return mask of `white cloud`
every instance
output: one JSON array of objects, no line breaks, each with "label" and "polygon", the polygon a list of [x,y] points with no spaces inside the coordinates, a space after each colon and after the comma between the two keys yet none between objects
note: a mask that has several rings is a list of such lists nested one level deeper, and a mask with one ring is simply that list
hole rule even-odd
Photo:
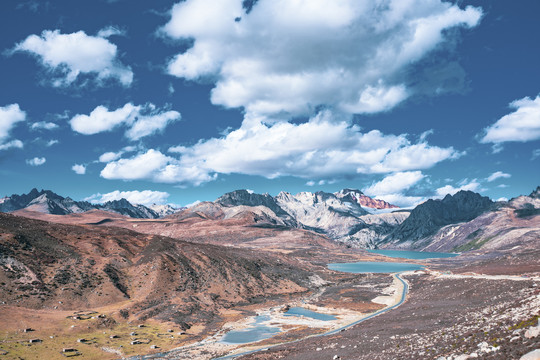
[{"label": "white cloud", "polygon": [[18,122],[26,121],[26,113],[20,109],[19,104],[11,104],[1,107],[0,108],[0,150],[4,150],[10,148],[22,148],[23,144],[21,141],[16,139],[8,141],[10,137],[11,130],[15,127]]},{"label": "white cloud", "polygon": [[240,129],[232,131],[222,138],[215,138],[200,142],[190,147],[174,147],[168,151],[181,153],[181,162],[188,164],[195,164],[211,172],[227,174],[238,173],[268,177],[291,176],[310,179],[317,178],[331,178],[354,175],[360,173],[380,173],[428,168],[441,161],[455,156],[455,151],[451,148],[437,148],[424,143],[412,145],[405,135],[385,135],[376,130],[365,133],[361,132],[359,127],[342,120],[335,121],[331,112],[326,111],[320,113],[306,123],[296,124],[282,122],[270,125],[254,121],[245,122]]},{"label": "white cloud", "polygon": [[432,167],[439,162],[456,156],[456,152],[451,148],[441,148],[422,143],[412,145],[405,135],[386,135],[376,130],[365,133],[361,132],[359,127],[344,120],[334,118],[331,112],[325,110],[305,123],[297,124],[281,122],[270,125],[255,120],[245,121],[240,129],[232,131],[220,138],[202,140],[190,147],[176,146],[169,149],[170,153],[178,153],[177,157],[167,156],[156,150],[152,149],[128,159],[111,160],[101,172],[103,178],[131,180],[144,179],[160,182],[200,184],[215,179],[216,174],[229,174],[234,173],[263,176],[267,178],[274,178],[282,176],[293,176],[308,179],[319,178],[319,186],[333,179],[354,176],[360,173],[366,174],[413,170]]},{"label": "white cloud", "polygon": [[197,200],[193,202],[184,206],[187,208],[189,208],[199,204],[200,203],[202,202],[199,200]]},{"label": "white cloud", "polygon": [[55,139],[52,139],[48,141],[45,145],[48,147],[52,146],[58,143],[59,143],[59,141]]},{"label": "white cloud", "polygon": [[108,163],[112,161],[120,159],[125,153],[134,152],[139,148],[141,147],[133,146],[126,146],[119,151],[117,152],[108,152],[104,153],[99,157],[98,161],[104,163]]},{"label": "white cloud", "polygon": [[80,114],[75,115],[70,121],[72,130],[85,135],[91,135],[112,130],[121,125],[125,125],[129,127],[125,134],[126,137],[131,140],[137,140],[143,137],[162,131],[171,123],[177,121],[181,118],[181,114],[176,111],[168,111],[161,109],[150,103],[143,106],[136,106],[131,103],[127,103],[123,107],[110,111],[106,106],[98,106],[88,115]]},{"label": "white cloud", "polygon": [[470,181],[465,180],[461,182],[457,188],[450,185],[445,186],[437,189],[436,192],[437,196],[442,198],[448,194],[453,195],[458,192],[462,190],[467,190],[475,192],[482,191],[481,184],[477,180],[478,179],[474,179]]},{"label": "white cloud", "polygon": [[409,171],[407,172],[398,172],[387,176],[381,180],[362,190],[364,193],[369,196],[384,200],[392,204],[402,207],[409,207],[414,206],[425,200],[425,198],[417,196],[408,196],[403,193],[425,177],[421,171]]},{"label": "white cloud", "polygon": [[392,174],[386,177],[380,181],[364,189],[363,192],[371,196],[379,196],[383,195],[400,193],[408,189],[412,186],[417,183],[425,177],[421,171],[411,171],[407,172],[400,172]]},{"label": "white cloud", "polygon": [[140,110],[140,106],[135,106],[131,103],[124,104],[124,106],[113,111],[109,111],[105,106],[97,106],[89,115],[79,114],[75,115],[70,121],[72,130],[85,135],[91,135],[106,131],[110,131],[121,124],[126,123],[132,123]]},{"label": "white cloud", "polygon": [[39,166],[43,165],[46,161],[46,158],[42,157],[35,157],[32,159],[27,159],[26,162],[28,165],[33,166]]},{"label": "white cloud", "polygon": [[306,184],[306,185],[311,187],[315,185],[316,184],[315,181],[309,180],[311,181],[307,181]]},{"label": "white cloud", "polygon": [[533,160],[539,157],[540,157],[540,149],[535,149],[534,151],[533,149],[532,156],[531,160]]},{"label": "white cloud", "polygon": [[19,140],[14,140],[1,144],[0,145],[0,150],[6,150],[12,148],[23,148],[23,143]]},{"label": "white cloud", "polygon": [[37,122],[32,124],[30,129],[37,130],[35,129],[53,130],[58,128],[59,127],[56,123],[41,121],[42,122]]},{"label": "white cloud", "polygon": [[123,152],[121,151],[119,152],[107,152],[102,154],[99,158],[99,162],[106,163],[119,159],[122,156]]},{"label": "white cloud", "polygon": [[155,204],[165,204],[170,194],[166,192],[154,191],[149,190],[137,191],[122,191],[117,190],[105,194],[97,193],[99,194],[94,194],[83,200],[95,203],[104,203],[110,201],[125,199],[133,204],[139,204],[143,205],[148,206]]},{"label": "white cloud", "polygon": [[424,142],[416,144],[402,147],[388,154],[383,161],[373,166],[373,172],[378,172],[382,173],[406,170],[421,169],[426,169],[441,161],[448,159],[457,159],[466,153],[462,152],[457,152],[452,147],[448,148],[442,148],[431,146]]},{"label": "white cloud", "polygon": [[499,201],[497,202],[501,201],[505,202],[509,200],[507,199],[509,198],[503,197],[499,198],[495,201]]},{"label": "white cloud", "polygon": [[107,38],[114,35],[125,36],[126,34],[126,32],[125,31],[112,26],[110,26],[100,30],[97,34],[97,36],[103,38]]},{"label": "white cloud", "polygon": [[533,100],[528,97],[513,101],[509,107],[516,110],[515,111],[502,117],[492,125],[484,129],[484,135],[479,142],[486,143],[499,143],[511,141],[523,142],[532,141],[540,139],[540,95]]},{"label": "white cloud", "polygon": [[137,140],[143,137],[162,131],[171,123],[179,120],[181,117],[180,113],[175,111],[166,111],[168,112],[159,113],[148,116],[139,116],[138,118],[132,126],[126,133],[127,137],[132,140]]},{"label": "white cloud", "polygon": [[398,79],[398,74],[436,49],[440,49],[455,32],[444,32],[451,28],[471,28],[478,24],[482,15],[482,9],[469,6],[464,9],[447,1],[388,1],[384,3],[349,0],[332,1],[322,0],[299,1],[279,0],[258,0],[248,14],[242,6],[243,0],[187,0],[173,5],[170,21],[161,29],[162,33],[174,39],[194,39],[193,46],[169,61],[168,70],[170,74],[187,80],[212,79],[215,83],[211,98],[213,103],[230,107],[242,107],[250,114],[276,114],[284,112],[294,115],[311,115],[320,104],[350,113],[370,113],[389,110],[407,98],[412,91],[407,86],[408,79]]},{"label": "white cloud", "polygon": [[76,174],[80,175],[84,175],[86,172],[86,166],[82,164],[76,164],[72,166],[72,169]]},{"label": "white cloud", "polygon": [[45,30],[39,35],[31,35],[15,46],[11,52],[27,52],[39,59],[44,68],[52,73],[53,77],[52,82],[53,87],[62,87],[74,84],[83,75],[91,75],[100,86],[108,79],[114,79],[118,81],[124,86],[130,86],[133,80],[133,73],[130,67],[124,65],[119,61],[117,46],[109,41],[106,37],[112,35],[111,28],[107,28],[99,32],[97,36],[87,35],[84,31],[80,31],[68,34],[61,34],[59,30]]},{"label": "white cloud", "polygon": [[500,178],[510,178],[511,176],[512,175],[499,171],[492,173],[488,178],[485,179],[489,182],[495,181],[496,180]]},{"label": "white cloud", "polygon": [[139,154],[129,159],[121,159],[108,163],[101,172],[102,177],[108,179],[135,180],[139,180],[144,179],[156,182],[186,184],[192,184],[196,185],[213,180],[216,176],[212,176],[202,168],[193,165],[185,164],[174,158],[167,156],[156,150],[151,149],[144,153]]}]

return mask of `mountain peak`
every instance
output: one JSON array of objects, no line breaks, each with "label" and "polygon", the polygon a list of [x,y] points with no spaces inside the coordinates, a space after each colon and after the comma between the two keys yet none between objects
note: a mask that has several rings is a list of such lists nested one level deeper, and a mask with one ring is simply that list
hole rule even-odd
[{"label": "mountain peak", "polygon": [[345,188],[341,190],[338,193],[345,195],[352,193],[353,194],[364,195],[362,191],[361,191],[357,189]]},{"label": "mountain peak", "polygon": [[532,198],[540,199],[540,186],[539,186],[528,196]]},{"label": "mountain peak", "polygon": [[344,201],[348,201],[356,203],[363,207],[366,207],[374,209],[383,209],[400,208],[383,200],[378,199],[374,199],[370,197],[363,194],[360,190],[355,189],[351,189],[345,188],[334,194],[336,197]]},{"label": "mountain peak", "polygon": [[159,216],[156,212],[144,206],[140,205],[135,206],[125,199],[110,201],[104,204],[91,204],[85,201],[75,201],[68,197],[65,198],[50,190],[43,190],[39,191],[34,187],[28,194],[18,195],[15,194],[10,197],[4,199],[0,203],[0,212],[9,212],[24,209],[58,215],[63,215],[75,213],[80,213],[94,209],[98,209],[115,212],[120,214],[138,218],[158,218]]},{"label": "mountain peak", "polygon": [[492,208],[493,204],[492,200],[475,192],[462,190],[453,195],[448,194],[441,200],[437,199],[435,200],[431,199],[417,206],[411,213],[409,217],[386,238],[386,240],[395,241],[403,241],[408,240],[415,241],[431,235],[444,226],[454,223],[470,221],[485,212]]}]

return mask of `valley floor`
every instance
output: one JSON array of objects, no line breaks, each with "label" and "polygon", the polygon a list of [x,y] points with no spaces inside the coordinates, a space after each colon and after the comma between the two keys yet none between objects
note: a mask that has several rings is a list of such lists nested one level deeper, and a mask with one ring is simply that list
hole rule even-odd
[{"label": "valley floor", "polygon": [[406,276],[411,286],[410,296],[404,304],[396,309],[335,335],[313,339],[306,339],[291,346],[286,345],[238,358],[243,360],[284,359],[299,360],[332,359],[336,355],[343,359],[457,359],[465,359],[469,356],[485,359],[518,359],[523,355],[540,347],[540,336],[532,337],[526,330],[536,327],[540,314],[540,279],[515,277],[455,276],[423,273]]}]

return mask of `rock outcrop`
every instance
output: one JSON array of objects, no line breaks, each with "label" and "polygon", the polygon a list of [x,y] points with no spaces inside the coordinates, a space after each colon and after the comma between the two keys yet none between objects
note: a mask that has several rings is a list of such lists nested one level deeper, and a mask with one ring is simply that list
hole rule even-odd
[{"label": "rock outcrop", "polygon": [[429,200],[417,206],[411,213],[409,217],[384,239],[384,243],[414,242],[434,234],[444,226],[457,223],[470,221],[477,217],[483,213],[494,208],[494,204],[489,198],[470,191],[460,191],[454,195],[447,195],[441,200]]}]

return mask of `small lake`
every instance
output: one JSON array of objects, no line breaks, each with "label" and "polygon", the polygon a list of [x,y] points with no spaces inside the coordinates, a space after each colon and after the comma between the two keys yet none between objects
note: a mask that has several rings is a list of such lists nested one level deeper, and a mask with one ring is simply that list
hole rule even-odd
[{"label": "small lake", "polygon": [[368,252],[386,256],[394,258],[417,259],[444,258],[448,258],[457,256],[460,254],[450,253],[432,252],[412,251],[390,250],[368,250]]},{"label": "small lake", "polygon": [[281,332],[281,328],[277,327],[273,327],[264,325],[262,323],[270,320],[270,316],[266,315],[255,316],[255,323],[248,328],[240,330],[236,330],[228,332],[220,341],[221,343],[232,344],[242,344],[254,342],[266,339],[271,337]]},{"label": "small lake", "polygon": [[406,263],[377,262],[376,262],[357,262],[353,263],[334,263],[328,264],[328,268],[332,270],[351,273],[392,273],[404,271],[409,271],[420,270],[424,268],[422,265]]},{"label": "small lake", "polygon": [[336,319],[336,317],[332,315],[319,313],[314,311],[312,311],[302,307],[292,307],[283,315],[288,316],[302,316],[311,318],[324,321],[331,321]]}]

